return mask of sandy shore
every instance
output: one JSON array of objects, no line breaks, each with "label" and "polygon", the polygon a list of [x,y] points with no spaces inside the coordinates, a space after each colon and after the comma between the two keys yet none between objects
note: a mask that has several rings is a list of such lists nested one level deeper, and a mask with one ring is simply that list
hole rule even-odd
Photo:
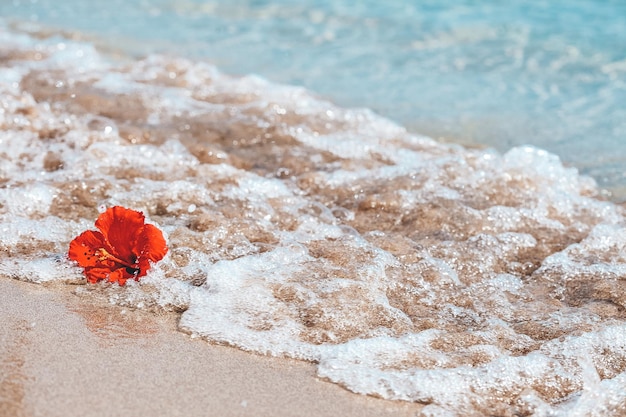
[{"label": "sandy shore", "polygon": [[57,285],[47,287],[0,278],[0,313],[2,317],[0,328],[0,416],[143,416],[404,416],[415,415],[420,405],[387,401],[353,394],[336,385],[316,379],[314,365],[293,360],[264,357],[221,346],[215,346],[176,331],[176,316],[151,314],[139,311],[130,311],[73,295],[73,286]]}]

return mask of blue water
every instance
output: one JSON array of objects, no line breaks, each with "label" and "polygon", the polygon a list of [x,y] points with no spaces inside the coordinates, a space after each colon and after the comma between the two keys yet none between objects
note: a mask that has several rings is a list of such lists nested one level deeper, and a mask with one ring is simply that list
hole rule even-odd
[{"label": "blue water", "polygon": [[48,27],[84,32],[98,43],[106,43],[138,55],[160,52],[210,61],[226,72],[237,74],[255,73],[275,82],[301,85],[344,106],[367,107],[416,131],[447,141],[491,146],[503,151],[515,145],[532,144],[551,151],[593,177],[619,201],[626,198],[626,1],[561,0],[553,1],[398,1],[231,0],[227,1],[159,0],[149,1],[7,0],[0,2],[0,15],[8,22],[32,22]]}]

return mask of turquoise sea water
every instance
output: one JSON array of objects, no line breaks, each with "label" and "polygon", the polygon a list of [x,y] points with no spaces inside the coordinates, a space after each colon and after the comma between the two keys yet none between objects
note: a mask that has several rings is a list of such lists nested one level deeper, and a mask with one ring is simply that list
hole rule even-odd
[{"label": "turquoise sea water", "polygon": [[158,52],[210,61],[229,74],[256,74],[275,82],[300,85],[345,107],[367,107],[415,131],[448,141],[491,146],[503,152],[516,145],[532,144],[559,155],[564,162],[595,178],[601,186],[611,189],[615,200],[623,200],[626,178],[626,2],[620,0],[494,1],[315,1],[234,0],[230,1],[168,0],[141,1],[17,0],[0,2],[0,14],[7,22],[31,22],[45,27],[85,33],[100,42],[141,55]]}]

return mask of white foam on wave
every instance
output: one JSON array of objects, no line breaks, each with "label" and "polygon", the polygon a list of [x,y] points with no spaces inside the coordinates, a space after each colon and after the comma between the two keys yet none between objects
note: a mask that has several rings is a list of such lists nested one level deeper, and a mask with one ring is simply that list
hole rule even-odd
[{"label": "white foam on wave", "polygon": [[[87,298],[97,294],[126,307],[181,311],[180,329],[193,335],[258,353],[318,361],[318,374],[355,392],[426,404],[422,415],[479,415],[488,411],[536,415],[618,415],[625,405],[626,338],[624,277],[626,270],[623,209],[599,198],[593,181],[562,165],[556,156],[532,147],[515,148],[503,155],[490,150],[469,150],[414,135],[366,110],[339,108],[299,88],[274,85],[256,77],[230,78],[207,64],[157,56],[113,66],[88,45],[57,39],[38,40],[1,31],[6,66],[0,77],[0,222],[0,274],[32,282],[82,280],[81,271],[66,259],[67,246],[73,237],[92,226],[101,206],[122,205],[144,211],[148,221],[162,229],[171,251],[139,282],[122,287],[102,283],[76,293]],[[89,63],[77,65],[87,55]]]}]

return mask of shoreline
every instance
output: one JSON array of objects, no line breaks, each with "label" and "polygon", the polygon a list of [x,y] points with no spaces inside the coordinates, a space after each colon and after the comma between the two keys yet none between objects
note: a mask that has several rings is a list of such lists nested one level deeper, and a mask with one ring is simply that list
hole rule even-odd
[{"label": "shoreline", "polygon": [[313,364],[290,359],[259,356],[230,347],[213,345],[203,340],[192,338],[176,329],[177,314],[157,314],[130,310],[74,295],[72,286],[57,284],[43,286],[0,277],[0,311],[4,319],[0,334],[0,415],[20,417],[33,416],[106,416],[110,415],[197,416],[217,415],[222,416],[336,416],[413,416],[421,409],[421,405],[380,399],[352,393],[335,384],[318,379]]},{"label": "shoreline", "polygon": [[[155,56],[114,67],[91,45],[37,41],[7,34],[5,83],[1,83],[5,151],[0,155],[1,237],[0,278],[44,283],[39,286],[11,281],[1,283],[5,321],[0,337],[0,416],[87,414],[215,415],[424,415],[555,414],[588,409],[587,397],[611,411],[625,404],[626,347],[623,343],[626,297],[620,281],[626,271],[624,209],[604,200],[592,181],[547,152],[536,148],[515,148],[504,154],[449,145],[415,135],[366,109],[343,109],[294,86],[278,86],[254,76],[233,78],[210,64]],[[78,269],[67,260],[67,242],[93,228],[99,212],[117,205],[140,211],[165,234],[169,253],[140,285],[85,286]],[[377,400],[346,392],[341,386],[378,397],[421,401],[432,406]],[[239,348],[271,355],[320,360],[317,365],[241,352]],[[181,317],[160,311],[186,311]],[[195,341],[186,332],[202,336]]]}]

